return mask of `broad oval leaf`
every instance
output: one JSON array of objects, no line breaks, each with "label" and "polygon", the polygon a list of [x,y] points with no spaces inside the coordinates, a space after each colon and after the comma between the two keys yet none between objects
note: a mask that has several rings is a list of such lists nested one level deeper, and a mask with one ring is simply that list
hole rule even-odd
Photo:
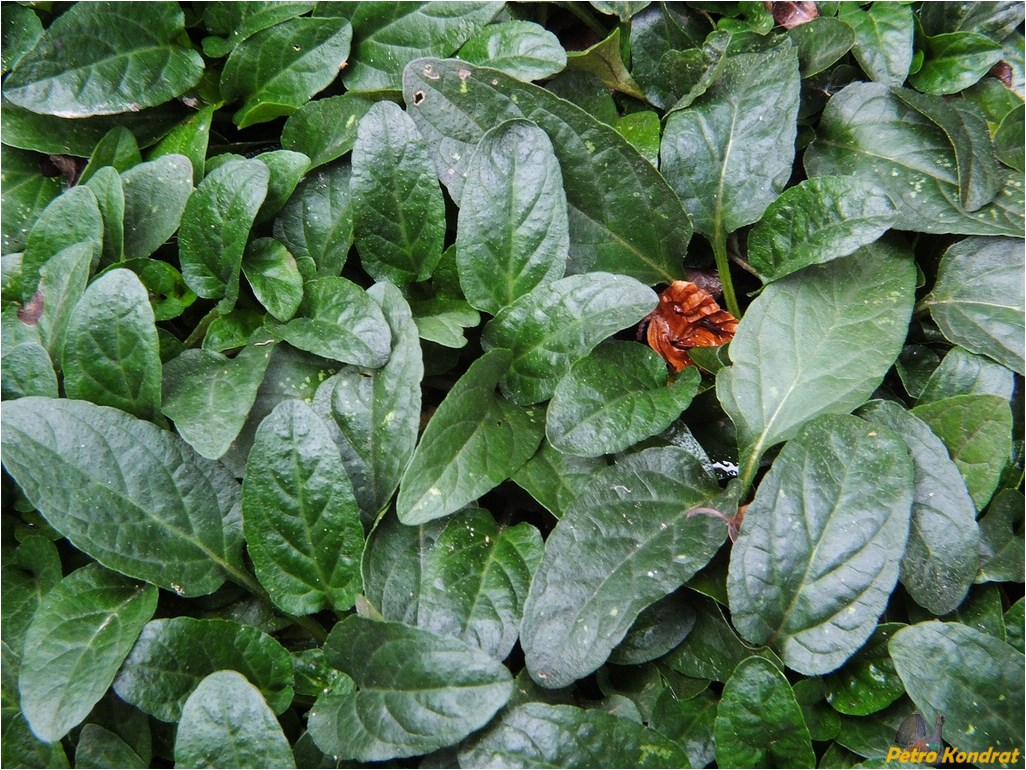
[{"label": "broad oval leaf", "polygon": [[687,108],[673,113],[667,120],[660,149],[662,173],[681,198],[697,232],[709,236],[728,233],[758,220],[791,176],[800,88],[797,51],[791,46],[769,52],[741,54],[728,58],[719,79]]},{"label": "broad oval leaf", "polygon": [[459,211],[456,242],[456,260],[463,294],[474,308],[494,314],[539,285],[561,278],[565,269],[569,243],[566,200],[560,170],[547,134],[527,121],[508,121],[487,132],[482,138],[470,161],[464,190],[468,192]]},{"label": "broad oval leaf", "polygon": [[45,396],[58,398],[58,386],[57,379],[50,356],[42,346],[34,341],[28,340],[5,348],[0,362],[0,376],[2,380],[2,400],[8,400],[28,396]]},{"label": "broad oval leaf", "polygon": [[566,52],[554,34],[538,24],[529,21],[513,20],[488,25],[476,35],[468,40],[459,51],[459,58],[481,66],[499,70],[524,81],[531,81],[551,77],[564,69],[567,61]]},{"label": "broad oval leaf", "polygon": [[925,404],[955,395],[997,395],[1011,401],[1014,387],[1014,375],[1012,371],[983,356],[970,353],[962,348],[956,347],[951,349],[933,371],[917,397],[917,404]]},{"label": "broad oval leaf", "polygon": [[[209,145],[209,136],[214,114],[219,105],[211,104],[197,111],[182,121],[163,137],[149,153],[149,157],[154,160],[170,154],[180,154],[190,161],[193,171],[193,181],[197,182],[204,177],[206,157]],[[184,209],[185,200],[181,202]]]},{"label": "broad oval leaf", "polygon": [[296,764],[291,748],[278,721],[260,691],[243,676],[235,671],[226,670],[211,673],[200,682],[184,704],[175,737],[174,752],[176,766],[202,768],[246,767],[251,768],[295,768]]},{"label": "broad oval leaf", "polygon": [[124,259],[134,259],[148,257],[167,241],[178,228],[193,190],[191,162],[184,155],[169,154],[148,162],[133,166],[120,174],[124,195]]},{"label": "broad oval leaf", "polygon": [[19,678],[20,706],[34,734],[48,743],[59,740],[84,719],[107,690],[143,628],[153,615],[157,604],[157,589],[151,586],[143,586],[92,563],[67,576],[44,597],[27,631]]},{"label": "broad oval leaf", "polygon": [[445,205],[435,175],[426,143],[411,118],[395,104],[386,101],[375,104],[361,120],[353,150],[351,187],[354,198],[354,236],[364,269],[378,280],[389,280],[400,285],[428,279],[441,258],[445,231]]},{"label": "broad oval leaf", "polygon": [[150,765],[130,745],[117,734],[93,722],[83,725],[75,749],[75,768],[137,768],[144,770]]},{"label": "broad oval leaf", "polygon": [[324,423],[303,400],[282,401],[261,423],[249,454],[243,488],[244,533],[257,576],[276,605],[293,615],[307,615],[330,607],[341,612],[351,607],[360,588],[359,562],[364,540],[357,503],[335,444]]},{"label": "broad oval leaf", "polygon": [[283,207],[297,187],[299,183],[311,166],[309,158],[303,153],[282,149],[259,153],[255,158],[266,165],[270,173],[267,193],[255,219],[257,225],[272,219]]},{"label": "broad oval leaf", "polygon": [[318,747],[330,754],[366,762],[413,756],[452,745],[486,724],[507,701],[513,690],[512,676],[500,662],[464,642],[394,622],[381,622],[351,615],[334,627],[324,647],[327,662],[352,677],[358,689],[318,701],[309,717],[309,730]]},{"label": "broad oval leaf", "polygon": [[608,271],[632,276],[646,283],[669,282],[680,276],[682,258],[693,231],[677,196],[659,173],[620,134],[585,111],[565,101],[549,91],[498,72],[464,62],[423,59],[411,63],[405,71],[403,91],[411,116],[431,146],[438,176],[456,202],[461,203],[465,177],[475,147],[488,129],[508,119],[524,118],[532,121],[548,134],[561,169],[569,211],[570,243],[569,272]]},{"label": "broad oval leaf", "polygon": [[986,75],[991,68],[1001,60],[1003,49],[1002,44],[987,36],[969,31],[958,31],[924,37],[925,56],[921,67],[909,77],[909,83],[919,91],[929,94],[954,94],[972,85]]},{"label": "broad oval leaf", "polygon": [[724,524],[706,516],[687,518],[688,510],[716,496],[719,486],[690,453],[675,447],[662,447],[623,457],[617,464],[595,475],[592,484],[577,498],[546,540],[544,557],[534,577],[525,607],[521,636],[527,667],[534,680],[546,688],[564,687],[600,667],[643,609],[677,588],[708,562],[725,538]]},{"label": "broad oval leaf", "polygon": [[807,725],[788,681],[772,662],[759,656],[753,656],[740,663],[725,685],[722,698],[718,706],[714,726],[717,763],[726,766],[753,768],[772,767],[811,768],[817,766]]},{"label": "broad oval leaf", "polygon": [[904,694],[904,687],[898,675],[888,650],[888,643],[895,633],[906,625],[899,623],[881,623],[867,642],[845,665],[822,680],[826,698],[833,709],[840,713],[857,716],[864,716],[878,712],[889,706]]},{"label": "broad oval leaf", "polygon": [[185,209],[179,234],[180,258],[183,276],[189,287],[203,298],[223,298],[217,308],[224,314],[232,309],[238,296],[241,263],[250,228],[267,192],[270,174],[266,165],[257,160],[231,160],[210,172],[191,195]]},{"label": "broad oval leaf", "polygon": [[599,709],[584,709],[573,706],[532,702],[519,705],[504,712],[496,722],[461,751],[459,757],[461,766],[481,768],[585,768],[608,767],[658,768],[690,768],[687,756],[677,743],[634,721],[607,713]]},{"label": "broad oval leaf", "polygon": [[923,301],[947,339],[972,352],[988,356],[1020,374],[1024,373],[1024,314],[1026,310],[1026,269],[1021,241],[1008,238],[971,237],[949,247],[942,256],[934,289]]},{"label": "broad oval leaf", "polygon": [[219,1],[207,3],[202,12],[202,17],[208,32],[223,35],[228,39],[204,38],[203,43],[205,53],[212,47],[218,50],[207,54],[214,57],[222,57],[231,51],[235,46],[260,31],[297,16],[301,16],[312,11],[317,3],[307,1],[280,3],[269,0],[253,0],[245,2]]},{"label": "broad oval leaf", "polygon": [[980,558],[981,564],[977,582],[1000,581],[1023,582],[1025,577],[1026,550],[1023,532],[1023,524],[1026,517],[1026,506],[1022,491],[1006,489],[996,494],[985,514],[979,521],[981,540]]},{"label": "broad oval leaf", "polygon": [[717,374],[717,395],[737,429],[742,455],[742,477],[750,479],[764,450],[793,435],[808,420],[823,413],[847,413],[867,399],[897,357],[906,335],[913,302],[915,273],[911,260],[899,249],[879,244],[861,249],[850,256],[805,269],[770,284],[749,307],[728,350],[733,364]]},{"label": "broad oval leaf", "polygon": [[552,446],[564,453],[592,457],[623,451],[642,440],[665,430],[687,408],[697,391],[701,378],[696,367],[690,367],[668,382],[666,362],[650,348],[633,342],[613,341],[598,347],[589,356],[578,361],[556,387],[546,414],[546,435]]},{"label": "broad oval leaf", "polygon": [[295,260],[284,245],[272,238],[259,238],[249,243],[246,249],[241,267],[256,297],[272,316],[278,320],[285,322],[292,318],[298,310],[303,296],[303,279]]},{"label": "broad oval leaf", "polygon": [[72,118],[121,113],[158,105],[180,95],[197,83],[204,70],[203,60],[197,52],[179,44],[178,39],[184,32],[184,15],[177,3],[163,2],[148,5],[144,21],[136,9],[120,3],[99,2],[74,5],[60,15],[38,40],[35,46],[20,59],[5,82],[4,95],[13,103],[37,113]]},{"label": "broad oval leaf", "polygon": [[[990,748],[1022,747],[1024,740],[1023,720],[1024,700],[1021,684],[1024,677],[1023,654],[1006,642],[961,624],[930,621],[905,628],[896,633],[889,644],[892,659],[909,695],[925,716],[944,715],[944,738],[960,751],[985,751]],[[1002,766],[1015,766],[1011,763],[1001,762]]]},{"label": "broad oval leaf", "polygon": [[575,362],[587,355],[597,344],[617,331],[637,323],[658,304],[653,291],[632,278],[605,273],[584,273],[539,286],[499,312],[485,327],[481,343],[485,349],[508,348],[513,354],[509,370],[501,381],[502,392],[515,403],[524,405],[535,404],[551,397],[557,384]]},{"label": "broad oval leaf", "polygon": [[430,419],[401,481],[397,504],[398,518],[407,525],[421,524],[456,511],[508,478],[534,454],[542,438],[543,430],[539,416],[507,402],[494,393],[496,385],[508,368],[512,357],[508,350],[496,349],[478,358],[451,389]]},{"label": "broad oval leaf", "polygon": [[5,467],[46,520],[80,549],[111,569],[167,588],[182,596],[203,596],[219,588],[227,575],[240,572],[241,524],[238,511],[240,492],[238,483],[223,468],[198,456],[184,441],[148,422],[139,420],[117,410],[77,400],[32,397],[6,403],[3,410],[3,459]]},{"label": "broad oval leaf", "polygon": [[768,282],[813,264],[820,264],[852,253],[860,247],[874,242],[890,228],[894,220],[894,206],[886,195],[861,179],[834,176],[809,179],[785,191],[769,205],[764,215],[749,235],[747,260]]},{"label": "broad oval leaf", "polygon": [[275,220],[273,227],[274,237],[283,243],[296,260],[301,274],[308,280],[316,276],[336,276],[340,274],[353,241],[353,217],[350,193],[350,166],[345,163],[335,163],[308,175],[298,186]]},{"label": "broad oval leaf", "polygon": [[839,18],[853,28],[855,36],[853,54],[865,73],[874,81],[891,86],[902,86],[912,65],[915,28],[913,11],[907,6],[895,3],[874,3],[867,11],[855,4],[839,7]]},{"label": "broad oval leaf", "polygon": [[132,271],[117,268],[101,276],[88,287],[72,313],[66,330],[61,362],[64,375],[64,388],[68,398],[87,400],[101,405],[115,407],[142,419],[154,419],[160,414],[161,370],[157,332],[147,290]]},{"label": "broad oval leaf", "polygon": [[[0,215],[0,252],[6,255],[24,250],[29,229],[49,203],[61,193],[60,178],[44,176],[40,171],[38,157],[34,153],[24,152],[5,144],[0,146],[2,158],[2,179]],[[17,12],[12,6],[11,11]]]},{"label": "broad oval leaf", "polygon": [[391,333],[380,308],[360,286],[342,277],[324,277],[308,280],[304,287],[304,294],[298,315],[278,330],[282,338],[296,347],[330,359],[372,368],[382,367],[388,360],[390,353]]},{"label": "broad oval leaf", "polygon": [[114,682],[114,690],[122,700],[163,721],[176,723],[182,716],[182,710],[191,693],[206,676],[216,671],[230,669],[243,675],[261,691],[267,703],[275,713],[282,713],[293,700],[293,667],[291,655],[275,639],[252,626],[225,619],[199,619],[183,617],[155,619],[147,623]]},{"label": "broad oval leaf", "polygon": [[[65,248],[54,255],[40,268],[37,292],[23,308],[33,307],[40,311],[34,328],[37,332],[39,341],[47,350],[54,361],[59,361],[64,342],[66,328],[75,307],[85,291],[94,257],[97,253],[91,244],[82,242]],[[22,326],[32,329],[31,320]]]},{"label": "broad oval leaf", "polygon": [[243,104],[232,117],[239,129],[293,113],[315,94],[330,85],[349,56],[352,28],[344,18],[289,18],[260,31],[238,45],[225,62],[220,81],[221,94],[226,101],[243,100]]},{"label": "broad oval leaf", "polygon": [[604,458],[586,458],[561,453],[544,440],[540,449],[511,479],[515,482],[558,519],[562,517],[566,510],[576,497],[587,488],[594,473],[608,465]]},{"label": "broad oval leaf", "polygon": [[353,149],[356,139],[359,122],[376,102],[350,93],[310,101],[289,117],[282,130],[281,141],[284,148],[308,155],[312,167],[317,167],[338,159]]},{"label": "broad oval leaf", "polygon": [[788,667],[809,675],[824,674],[838,667],[870,637],[895,585],[908,536],[913,493],[913,469],[906,446],[895,432],[846,415],[824,415],[810,423],[785,445],[766,475],[746,513],[740,535],[732,550],[727,585],[733,622],[741,634],[753,644],[774,644]]}]

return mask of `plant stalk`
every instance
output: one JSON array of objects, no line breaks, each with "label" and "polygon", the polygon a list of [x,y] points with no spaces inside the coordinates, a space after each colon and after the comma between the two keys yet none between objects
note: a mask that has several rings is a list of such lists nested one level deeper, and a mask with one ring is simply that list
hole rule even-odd
[{"label": "plant stalk", "polygon": [[727,246],[727,233],[719,226],[712,237],[712,245],[718,274],[722,287],[724,299],[728,311],[734,318],[741,319],[741,314],[734,289],[731,276]]}]

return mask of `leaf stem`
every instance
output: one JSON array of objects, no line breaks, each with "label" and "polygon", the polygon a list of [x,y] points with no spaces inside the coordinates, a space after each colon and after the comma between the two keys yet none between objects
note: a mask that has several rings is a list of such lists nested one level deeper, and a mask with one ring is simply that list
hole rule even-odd
[{"label": "leaf stem", "polygon": [[[266,590],[255,578],[242,569],[230,564],[223,565],[231,580],[273,607],[275,606]],[[310,617],[293,615],[283,612],[282,614],[295,624],[308,632],[313,638],[322,643],[327,639],[327,633],[322,626]]]},{"label": "leaf stem", "polygon": [[192,331],[183,344],[185,348],[192,348],[200,343],[210,325],[220,314],[216,307],[210,310],[198,323],[194,330]]},{"label": "leaf stem", "polygon": [[725,302],[728,312],[736,318],[740,320],[741,314],[734,289],[731,276],[727,246],[727,233],[719,226],[712,237],[712,244],[717,270],[722,287]]}]

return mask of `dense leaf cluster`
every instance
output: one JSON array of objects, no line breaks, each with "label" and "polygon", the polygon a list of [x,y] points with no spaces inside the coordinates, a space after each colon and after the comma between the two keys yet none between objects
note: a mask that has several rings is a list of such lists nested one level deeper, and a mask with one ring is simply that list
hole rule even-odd
[{"label": "dense leaf cluster", "polygon": [[[943,720],[942,741],[962,752],[1023,749],[1023,5],[1011,2],[883,3],[603,2],[579,3],[425,2],[3,3],[2,72],[3,764],[9,767],[330,767],[382,761],[409,767],[845,767],[882,764],[891,745],[927,739],[910,715]],[[716,275],[726,308],[741,320],[729,347],[691,353],[701,365],[673,375],[637,332],[668,282]]]}]

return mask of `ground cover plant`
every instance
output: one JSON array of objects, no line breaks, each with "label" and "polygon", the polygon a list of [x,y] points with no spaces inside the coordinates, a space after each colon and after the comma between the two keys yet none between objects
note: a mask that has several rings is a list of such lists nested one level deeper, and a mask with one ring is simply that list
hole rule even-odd
[{"label": "ground cover plant", "polygon": [[2,675],[3,765],[10,767],[337,767],[845,767],[908,762],[1021,767],[1023,748],[1023,6],[1019,3],[539,3],[87,2],[2,4]]}]

